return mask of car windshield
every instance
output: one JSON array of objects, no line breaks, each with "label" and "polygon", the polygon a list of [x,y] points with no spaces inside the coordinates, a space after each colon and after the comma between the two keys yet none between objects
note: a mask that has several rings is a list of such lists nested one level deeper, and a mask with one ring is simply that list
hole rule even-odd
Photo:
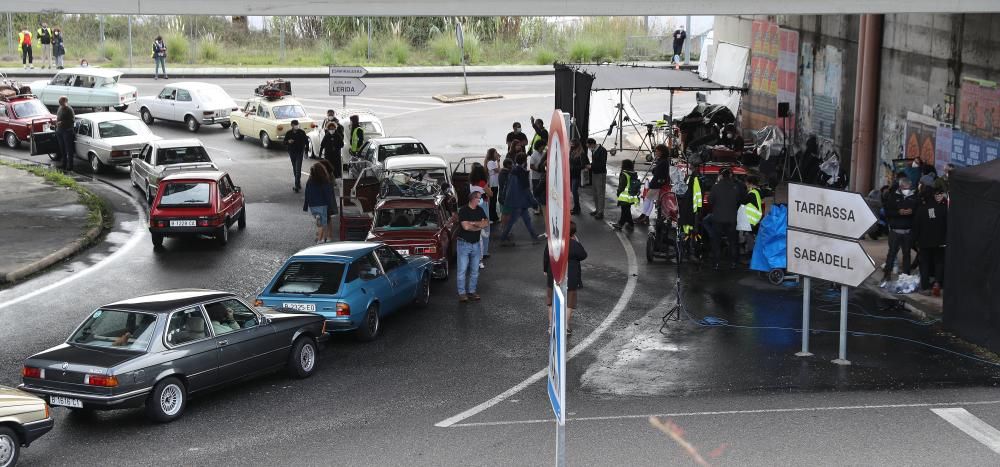
[{"label": "car windshield", "polygon": [[343,263],[322,261],[296,261],[290,263],[278,276],[271,293],[298,294],[336,294],[340,288],[345,266]]},{"label": "car windshield", "polygon": [[379,146],[378,159],[380,162],[389,157],[401,155],[422,154],[426,154],[428,153],[422,144],[414,142],[415,143],[406,143],[384,144]]},{"label": "car windshield", "polygon": [[72,344],[130,350],[143,351],[147,349],[155,330],[156,316],[144,313],[97,309],[70,338],[68,342]]},{"label": "car windshield", "polygon": [[211,187],[208,182],[177,182],[167,184],[163,190],[163,194],[160,201],[159,206],[203,206],[210,205],[210,199]]},{"label": "car windshield", "polygon": [[370,121],[363,121],[359,122],[362,129],[367,137],[370,137],[384,134],[381,127],[377,125]]},{"label": "car windshield", "polygon": [[428,208],[391,208],[377,210],[375,218],[375,228],[378,230],[437,230],[439,226],[438,219],[434,209]]},{"label": "car windshield", "polygon": [[98,122],[98,126],[100,138],[108,138],[123,137],[141,135],[151,135],[150,130],[138,119],[132,120],[127,120]]},{"label": "car windshield", "polygon": [[19,102],[13,104],[13,110],[15,115],[19,118],[28,118],[49,115],[49,112],[45,106],[39,101],[35,99]]},{"label": "car windshield", "polygon": [[205,148],[201,146],[195,146],[193,147],[160,148],[157,152],[159,165],[168,165],[186,163],[212,162]]},{"label": "car windshield", "polygon": [[120,77],[120,75],[115,76],[99,78],[102,87],[112,87],[117,84]]},{"label": "car windshield", "polygon": [[282,105],[280,106],[273,106],[272,111],[275,119],[280,119],[303,118],[308,116],[301,105]]}]

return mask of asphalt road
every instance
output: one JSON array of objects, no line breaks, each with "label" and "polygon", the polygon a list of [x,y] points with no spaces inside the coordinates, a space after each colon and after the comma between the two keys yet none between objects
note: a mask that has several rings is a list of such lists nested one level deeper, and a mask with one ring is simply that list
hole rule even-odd
[{"label": "asphalt road", "polygon": [[[644,231],[615,235],[602,223],[581,215],[579,236],[589,251],[569,361],[567,454],[570,465],[682,465],[694,463],[691,455],[649,423],[652,414],[679,425],[683,435],[712,465],[821,464],[997,465],[1000,433],[977,429],[977,421],[1000,428],[1000,400],[994,388],[1000,374],[994,365],[954,354],[974,353],[932,327],[892,318],[914,318],[885,311],[870,293],[852,293],[849,368],[830,364],[837,351],[835,334],[813,333],[813,358],[793,358],[799,341],[798,289],[769,286],[753,273],[682,268],[684,314],[661,329],[661,316],[676,303],[677,268],[644,262]],[[430,308],[406,310],[384,321],[384,334],[372,344],[337,336],[322,354],[318,373],[304,381],[274,375],[228,387],[193,400],[182,418],[168,425],[152,425],[139,410],[100,413],[88,419],[55,409],[56,428],[24,452],[23,465],[332,465],[544,465],[554,461],[555,434],[543,381],[533,377],[548,361],[541,248],[524,243],[512,248],[495,247],[481,278],[482,303],[457,304],[453,280],[434,283]],[[90,311],[103,304],[160,289],[199,286],[253,296],[287,256],[311,243],[310,217],[301,212],[301,196],[292,192],[287,156],[281,149],[265,150],[251,141],[236,142],[226,129],[205,127],[197,135],[248,196],[248,229],[231,234],[229,246],[219,249],[211,241],[167,240],[165,252],[153,253],[139,196],[122,169],[87,182],[115,204],[116,224],[107,241],[60,267],[0,293],[0,384],[16,385],[23,358],[61,342]],[[501,145],[511,122],[552,113],[552,77],[470,78],[471,90],[504,94],[503,100],[453,105],[438,104],[430,95],[460,90],[460,78],[370,79],[364,98],[348,98],[348,107],[371,109],[381,116],[390,134],[415,136],[452,161]],[[293,85],[309,112],[319,117],[330,104],[324,80],[294,80]],[[813,329],[836,330],[836,318],[822,289],[818,289]],[[650,118],[664,111],[665,93],[648,93],[634,97],[635,106]],[[233,97],[247,96],[255,80],[217,80]],[[153,132],[168,138],[191,136],[179,125],[155,123]],[[697,322],[709,314],[746,327],[705,328]],[[163,82],[138,80],[140,94],[156,93]],[[949,421],[931,409],[964,408]],[[694,96],[678,95],[677,109],[689,109]],[[2,153],[27,158],[26,151]]]}]

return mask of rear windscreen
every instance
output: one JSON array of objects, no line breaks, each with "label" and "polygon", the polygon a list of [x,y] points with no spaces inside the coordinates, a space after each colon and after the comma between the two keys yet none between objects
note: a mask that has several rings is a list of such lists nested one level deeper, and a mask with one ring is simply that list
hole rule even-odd
[{"label": "rear windscreen", "polygon": [[158,150],[158,160],[161,165],[168,165],[186,163],[212,162],[205,148],[200,146],[194,146],[191,147],[162,148]]},{"label": "rear windscreen", "polygon": [[205,182],[177,182],[168,184],[163,188],[163,193],[159,205],[162,206],[197,206],[210,205],[211,184]]},{"label": "rear windscreen", "polygon": [[339,290],[344,271],[344,264],[335,262],[309,261],[290,262],[279,275],[271,291],[272,293],[295,294],[336,294]]}]

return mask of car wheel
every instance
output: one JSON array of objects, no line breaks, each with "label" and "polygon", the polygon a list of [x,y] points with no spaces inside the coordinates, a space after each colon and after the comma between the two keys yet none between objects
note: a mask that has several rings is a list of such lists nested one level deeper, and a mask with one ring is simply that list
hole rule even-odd
[{"label": "car wheel", "polygon": [[200,123],[192,116],[186,116],[185,121],[187,128],[190,132],[197,132],[200,128]]},{"label": "car wheel", "polygon": [[16,465],[20,452],[21,441],[17,434],[11,429],[4,426],[0,426],[0,466],[7,467]]},{"label": "car wheel", "polygon": [[100,161],[99,157],[95,154],[90,154],[89,157],[90,165],[92,170],[95,174],[104,171],[105,165]]},{"label": "car wheel", "polygon": [[151,394],[146,402],[146,413],[148,418],[158,423],[164,423],[172,421],[179,417],[182,413],[186,405],[186,390],[182,382],[176,378],[169,377],[162,380],[155,385]]},{"label": "car wheel", "polygon": [[114,106],[114,109],[119,112],[123,112],[127,109],[129,105],[128,104],[124,104],[126,105]]},{"label": "car wheel", "polygon": [[259,136],[261,145],[264,149],[269,149],[271,146],[271,140],[269,136],[266,131],[261,131]]},{"label": "car wheel", "polygon": [[245,229],[247,224],[246,219],[246,208],[245,203],[242,208],[239,216],[237,221],[238,229],[242,230]]},{"label": "car wheel", "polygon": [[380,331],[380,318],[378,312],[378,304],[371,304],[368,308],[361,324],[356,331],[357,338],[362,341],[371,341],[375,339]]},{"label": "car wheel", "polygon": [[315,370],[318,357],[317,347],[313,339],[306,337],[300,337],[293,346],[288,362],[288,372],[291,377],[301,379],[309,377]]},{"label": "car wheel", "polygon": [[229,231],[228,221],[223,223],[223,225],[219,228],[220,230],[216,233],[215,238],[217,242],[220,246],[224,246],[228,243]]},{"label": "car wheel", "polygon": [[243,140],[245,136],[241,134],[239,128],[237,124],[233,123],[231,126],[232,133],[235,139],[238,140]]},{"label": "car wheel", "polygon": [[430,296],[430,273],[426,272],[423,276],[418,287],[417,295],[415,299],[415,303],[418,307],[423,308],[429,304]]},{"label": "car wheel", "polygon": [[17,149],[20,145],[20,141],[18,137],[12,132],[8,132],[5,136],[4,140],[7,146],[11,149]]},{"label": "car wheel", "polygon": [[147,108],[144,107],[140,109],[140,116],[143,122],[148,125],[152,124],[154,121],[154,119],[150,112]]},{"label": "car wheel", "polygon": [[153,233],[151,234],[152,242],[154,248],[162,248],[163,244],[163,235],[158,233]]},{"label": "car wheel", "polygon": [[224,122],[219,125],[224,129],[229,129],[232,124],[230,123],[232,122]]}]

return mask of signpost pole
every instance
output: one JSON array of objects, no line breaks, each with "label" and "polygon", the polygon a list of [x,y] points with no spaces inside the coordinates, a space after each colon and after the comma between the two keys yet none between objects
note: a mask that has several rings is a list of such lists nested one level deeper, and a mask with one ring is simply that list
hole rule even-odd
[{"label": "signpost pole", "polygon": [[565,424],[556,423],[556,437],[557,441],[556,452],[556,467],[565,467],[566,464],[565,459]]},{"label": "signpost pole", "polygon": [[809,352],[809,339],[810,315],[811,278],[805,276],[803,282],[803,310],[802,314],[803,318],[802,331],[802,350],[794,355],[801,357],[806,357],[814,355]]},{"label": "signpost pole", "polygon": [[346,95],[345,95],[343,96],[342,97],[342,107],[346,109],[347,105],[346,104]]},{"label": "signpost pole", "polygon": [[847,320],[848,286],[842,284],[841,289],[840,332],[839,341],[839,358],[834,360],[833,363],[840,365],[849,365],[852,363],[846,358],[847,332]]},{"label": "signpost pole", "polygon": [[546,229],[550,269],[553,279],[553,292],[548,377],[547,390],[556,420],[556,466],[565,467],[566,369],[566,327],[568,323],[566,296],[566,278],[568,263],[570,220],[568,204],[570,198],[569,183],[569,115],[556,108],[550,122],[549,143],[546,156],[548,161],[547,178],[548,183]]}]

